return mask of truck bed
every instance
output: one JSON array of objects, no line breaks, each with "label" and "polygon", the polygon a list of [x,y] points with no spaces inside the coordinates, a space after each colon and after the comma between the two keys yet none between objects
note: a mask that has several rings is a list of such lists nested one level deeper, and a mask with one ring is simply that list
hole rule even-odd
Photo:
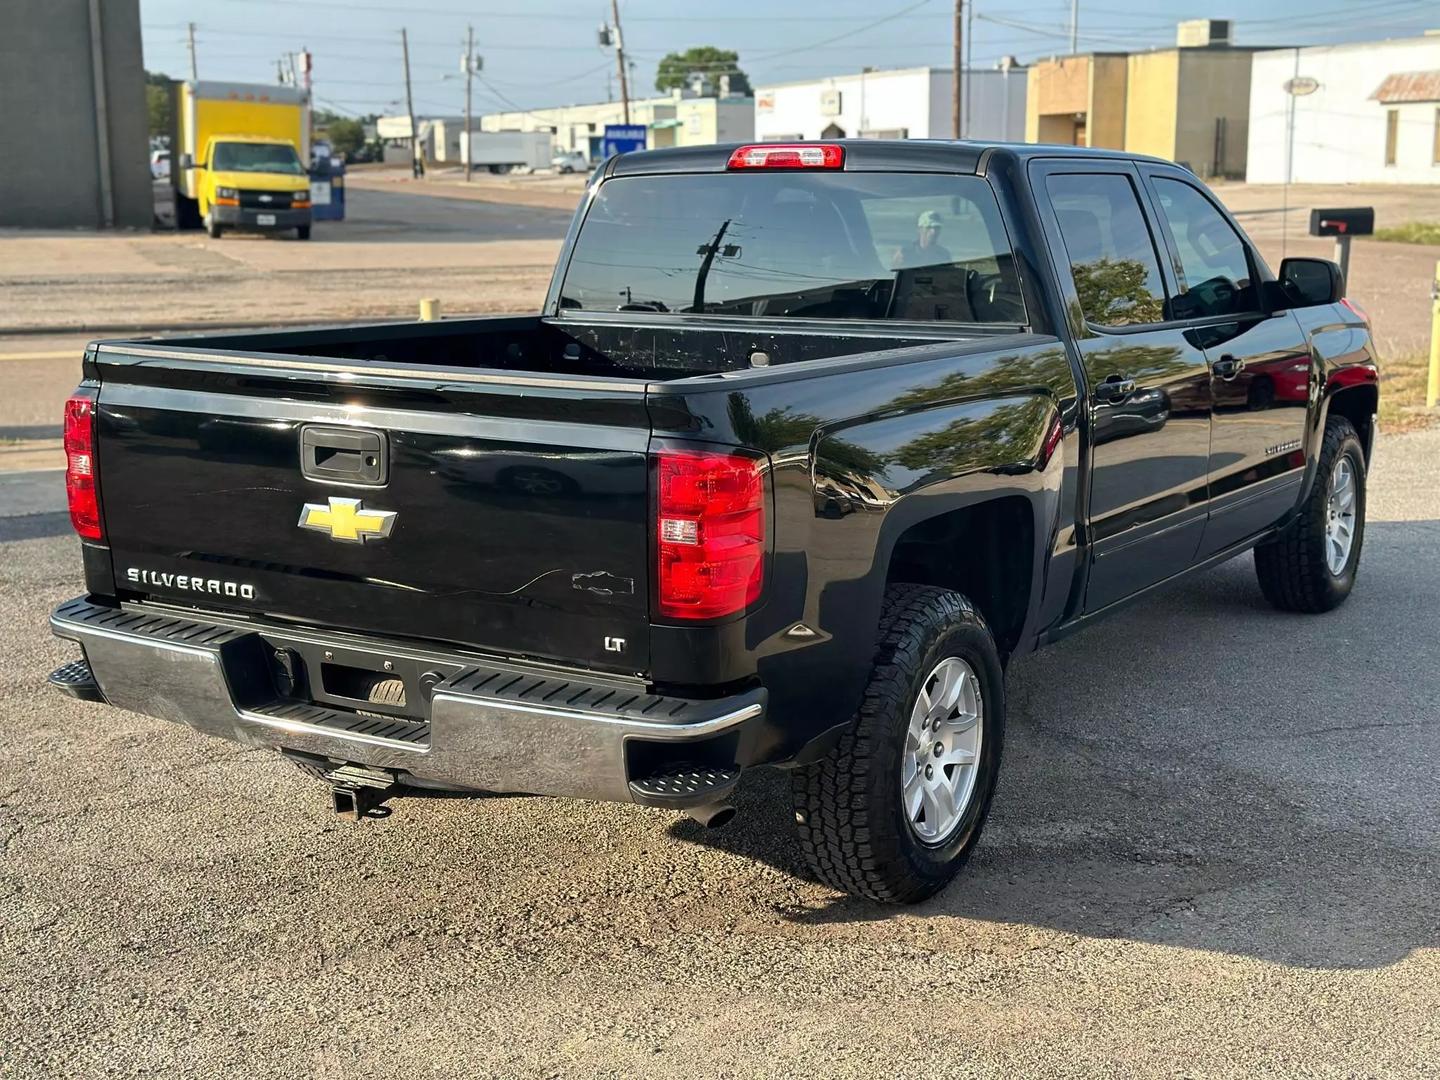
[{"label": "truck bed", "polygon": [[[807,328],[649,327],[640,323],[498,317],[99,344],[87,364],[98,385],[96,421],[111,569],[121,597],[454,645],[626,674],[646,674],[650,660],[652,439],[658,429],[653,392],[658,382],[926,344],[934,339]],[[391,531],[366,536],[365,524]]]},{"label": "truck bed", "polygon": [[962,340],[952,328],[896,333],[873,327],[842,329],[790,320],[794,327],[755,326],[755,320],[704,320],[704,325],[648,324],[642,319],[552,319],[535,316],[500,316],[421,323],[411,322],[173,338],[160,342],[134,342],[146,348],[219,350],[366,362],[378,365],[409,365],[486,369],[496,371],[662,381],[899,348],[942,340]]}]

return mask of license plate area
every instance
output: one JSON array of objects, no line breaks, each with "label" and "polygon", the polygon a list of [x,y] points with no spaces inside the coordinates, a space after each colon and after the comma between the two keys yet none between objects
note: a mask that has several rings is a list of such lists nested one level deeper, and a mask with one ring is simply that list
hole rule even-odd
[{"label": "license plate area", "polygon": [[[314,645],[310,643],[267,639],[271,660],[271,670],[276,692],[283,699],[420,721],[429,721],[431,692],[436,685],[464,670],[462,665],[424,660],[404,655],[392,655],[379,651]],[[403,687],[403,696],[387,694],[393,700],[371,701],[371,687],[396,679]]]},{"label": "license plate area", "polygon": [[277,218],[275,214],[259,213],[256,218],[257,224],[261,226],[275,226]]}]

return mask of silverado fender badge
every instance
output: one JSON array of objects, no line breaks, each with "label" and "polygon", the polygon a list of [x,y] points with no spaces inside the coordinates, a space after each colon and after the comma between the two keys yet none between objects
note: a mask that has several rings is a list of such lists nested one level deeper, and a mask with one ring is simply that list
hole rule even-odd
[{"label": "silverado fender badge", "polygon": [[326,533],[333,541],[362,544],[373,539],[384,539],[392,533],[398,512],[364,508],[361,499],[330,496],[327,504],[308,503],[303,506],[298,523],[299,527]]}]

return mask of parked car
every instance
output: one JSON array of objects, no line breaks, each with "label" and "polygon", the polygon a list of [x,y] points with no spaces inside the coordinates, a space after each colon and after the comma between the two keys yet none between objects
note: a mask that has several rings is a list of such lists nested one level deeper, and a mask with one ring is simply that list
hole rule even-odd
[{"label": "parked car", "polygon": [[[729,796],[748,768],[788,768],[800,842],[818,876],[835,887],[884,901],[914,902],[944,886],[974,850],[995,789],[1006,725],[1005,667],[1172,581],[1253,549],[1260,590],[1280,610],[1320,613],[1343,603],[1357,581],[1378,396],[1371,331],[1331,262],[1286,258],[1275,276],[1233,218],[1192,174],[1156,158],[1065,147],[867,140],[650,151],[612,157],[584,194],[540,313],[93,344],[66,410],[67,488],[86,589],[52,613],[53,632],[79,644],[82,656],[50,676],[66,692],[279,753],[328,785],[336,806],[359,817],[405,786],[617,800],[685,810],[711,826],[734,814]],[[1275,396],[1238,411],[1215,408],[1228,378],[1280,360],[1308,367],[1304,403]]]},{"label": "parked car", "polygon": [[150,156],[150,169],[153,179],[164,179],[170,177],[171,162],[169,150],[154,150]]},{"label": "parked car", "polygon": [[551,161],[551,168],[555,171],[562,174],[568,174],[578,171],[586,171],[589,167],[589,163],[585,154],[579,151],[560,151],[555,154]]}]

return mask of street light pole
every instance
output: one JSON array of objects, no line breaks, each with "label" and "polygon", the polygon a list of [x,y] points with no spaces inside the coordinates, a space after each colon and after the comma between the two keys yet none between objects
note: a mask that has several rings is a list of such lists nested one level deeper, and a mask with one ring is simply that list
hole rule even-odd
[{"label": "street light pole", "polygon": [[198,73],[195,37],[196,26],[195,22],[188,22],[187,27],[187,35],[191,83],[198,82]]},{"label": "street light pole", "polygon": [[1078,51],[1078,12],[1079,0],[1071,0],[1070,14],[1069,33],[1070,54],[1075,55]]}]

